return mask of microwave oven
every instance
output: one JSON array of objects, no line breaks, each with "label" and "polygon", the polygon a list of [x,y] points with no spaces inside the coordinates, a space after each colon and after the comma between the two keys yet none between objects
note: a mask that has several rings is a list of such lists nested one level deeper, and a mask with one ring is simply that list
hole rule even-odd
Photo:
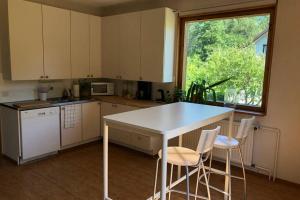
[{"label": "microwave oven", "polygon": [[91,94],[92,96],[99,95],[114,95],[114,85],[113,83],[101,82],[92,82],[91,85]]}]

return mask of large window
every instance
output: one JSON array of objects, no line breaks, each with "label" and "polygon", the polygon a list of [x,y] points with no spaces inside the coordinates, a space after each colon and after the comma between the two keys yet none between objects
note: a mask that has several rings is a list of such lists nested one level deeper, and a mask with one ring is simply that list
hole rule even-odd
[{"label": "large window", "polygon": [[259,9],[247,11],[243,11],[220,14],[181,18],[181,55],[179,73],[179,83],[186,92],[188,101],[211,104],[221,105],[228,104],[234,106],[240,110],[252,111],[264,113],[266,108],[269,78],[273,30],[272,26],[273,22],[273,9]]}]

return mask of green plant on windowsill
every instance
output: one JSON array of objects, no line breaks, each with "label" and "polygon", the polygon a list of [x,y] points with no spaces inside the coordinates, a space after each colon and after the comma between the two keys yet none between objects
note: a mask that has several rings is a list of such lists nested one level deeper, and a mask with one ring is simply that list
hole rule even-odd
[{"label": "green plant on windowsill", "polygon": [[178,87],[175,87],[174,89],[173,98],[173,102],[182,102],[186,100],[186,95],[184,90]]},{"label": "green plant on windowsill", "polygon": [[230,77],[212,84],[208,85],[206,80],[202,80],[199,84],[199,82],[193,82],[190,87],[186,96],[186,100],[187,102],[200,103],[204,103],[208,101],[208,96],[211,95],[212,95],[212,101],[214,102],[218,101],[217,100],[216,92],[214,88],[230,80],[233,77]]}]

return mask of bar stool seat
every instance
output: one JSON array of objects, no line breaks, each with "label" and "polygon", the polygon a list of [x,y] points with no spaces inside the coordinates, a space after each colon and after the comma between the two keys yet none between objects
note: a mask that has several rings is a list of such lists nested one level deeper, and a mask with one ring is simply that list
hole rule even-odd
[{"label": "bar stool seat", "polygon": [[[207,177],[207,173],[205,169],[204,162],[210,157],[214,144],[215,140],[217,136],[220,132],[221,127],[219,126],[212,130],[202,130],[198,143],[196,150],[194,150],[183,147],[178,146],[174,147],[167,147],[167,163],[171,165],[170,176],[170,182],[168,190],[169,200],[171,199],[171,193],[175,192],[186,195],[186,200],[190,200],[190,196],[197,198],[206,199],[211,200],[209,185]],[[189,171],[189,167],[193,167],[198,168],[198,173],[197,177],[201,176],[200,175],[200,170],[203,170],[203,175],[205,179],[205,183],[207,191],[207,197],[201,196],[198,195],[198,181],[197,181],[195,194],[190,194],[189,185],[189,178],[190,174]],[[172,185],[173,167],[174,165],[179,167],[184,166],[186,170],[186,192],[180,191],[178,190],[174,190]],[[159,162],[162,158],[162,151],[160,150],[158,154],[159,158],[157,159],[155,175],[154,188],[152,200],[156,199],[156,191],[158,172]]]},{"label": "bar stool seat", "polygon": [[[200,156],[200,154],[195,151],[194,150],[183,147],[179,147],[178,146],[174,147],[168,147],[167,152],[167,162],[170,164],[182,166],[194,166],[198,164]],[[161,158],[161,149],[158,153],[160,160]]]},{"label": "bar stool seat", "polygon": [[[210,187],[215,190],[223,193],[231,199],[231,178],[235,178],[240,179],[244,181],[244,198],[242,199],[246,200],[247,198],[247,191],[246,176],[245,169],[242,152],[241,147],[245,142],[254,123],[256,117],[252,117],[248,119],[242,119],[236,136],[235,137],[230,139],[226,136],[222,135],[217,136],[214,144],[214,148],[218,149],[225,150],[228,158],[227,163],[229,166],[229,172],[227,175],[225,171],[216,170],[212,168],[211,169],[212,159],[212,153],[211,155],[209,167],[209,173],[214,173],[227,176],[229,179],[229,187],[226,192],[226,190],[221,190],[215,187],[211,186]],[[241,164],[243,172],[243,177],[240,177],[231,175],[230,164],[231,150],[238,150]],[[208,179],[209,180],[210,179],[210,175],[209,174]],[[202,182],[202,184],[206,184],[204,183]]]},{"label": "bar stool seat", "polygon": [[239,141],[237,139],[233,138],[229,139],[229,137],[224,135],[218,135],[216,139],[214,144],[214,148],[225,149],[230,149],[237,148],[239,145]]}]

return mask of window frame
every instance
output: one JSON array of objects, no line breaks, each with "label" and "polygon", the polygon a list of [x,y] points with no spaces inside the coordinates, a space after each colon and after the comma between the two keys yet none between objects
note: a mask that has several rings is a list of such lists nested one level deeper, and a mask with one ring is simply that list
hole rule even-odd
[{"label": "window frame", "polygon": [[[177,86],[182,89],[184,78],[184,64],[185,60],[184,56],[185,52],[185,26],[187,22],[202,20],[206,20],[227,18],[258,15],[261,14],[270,14],[270,20],[268,36],[268,44],[267,42],[268,49],[266,53],[266,57],[264,77],[263,83],[262,102],[261,107],[248,106],[244,105],[236,105],[236,112],[248,114],[259,115],[264,116],[267,112],[267,104],[269,92],[270,79],[271,73],[271,68],[273,52],[274,36],[275,29],[276,11],[276,5],[272,6],[257,8],[252,8],[240,10],[235,10],[218,12],[214,13],[206,13],[198,15],[186,16],[181,16],[179,19],[179,53],[177,77]],[[224,103],[218,102],[207,102],[208,105],[224,106]]]}]

